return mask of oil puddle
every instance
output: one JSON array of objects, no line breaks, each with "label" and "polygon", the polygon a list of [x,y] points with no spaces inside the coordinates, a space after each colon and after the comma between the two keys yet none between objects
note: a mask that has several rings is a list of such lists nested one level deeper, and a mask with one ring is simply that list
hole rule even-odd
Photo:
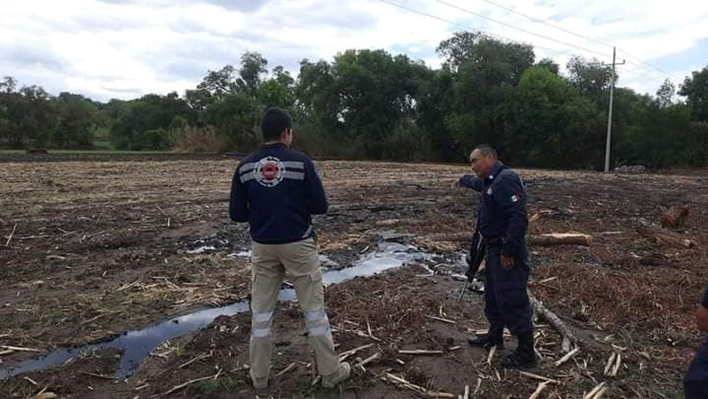
[{"label": "oil puddle", "polygon": [[192,250],[187,250],[186,253],[189,254],[201,254],[210,251],[215,251],[217,247],[211,246],[202,246],[196,248]]},{"label": "oil puddle", "polygon": [[[223,315],[231,316],[250,311],[249,301],[245,300],[223,307],[206,309],[171,319],[160,324],[145,329],[130,331],[111,341],[79,348],[63,349],[53,352],[44,357],[24,362],[14,367],[0,369],[0,379],[5,379],[9,377],[33,371],[44,370],[61,365],[83,354],[102,349],[115,348],[123,350],[120,366],[115,376],[121,379],[130,375],[150,354],[156,348],[164,342],[205,328],[217,317]],[[418,251],[415,247],[391,242],[383,242],[378,245],[377,251],[365,255],[354,263],[352,267],[323,273],[323,281],[325,285],[340,283],[358,277],[367,277],[388,270],[404,266],[407,262],[431,260],[433,255]],[[279,294],[279,301],[289,301],[297,298],[293,289],[282,289]],[[244,253],[236,256],[247,256],[251,254]]]},{"label": "oil puddle", "polygon": [[408,262],[415,261],[423,261],[432,259],[433,255],[418,251],[415,247],[393,242],[383,242],[378,244],[378,248],[376,252],[369,253],[355,262],[352,267],[339,270],[334,270],[323,274],[323,281],[325,285],[340,283],[358,277],[368,277],[389,269],[400,267]]}]

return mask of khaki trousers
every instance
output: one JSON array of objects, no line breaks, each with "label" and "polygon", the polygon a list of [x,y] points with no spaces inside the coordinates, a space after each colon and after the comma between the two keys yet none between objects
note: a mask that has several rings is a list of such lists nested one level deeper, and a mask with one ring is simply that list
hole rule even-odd
[{"label": "khaki trousers", "polygon": [[329,322],[324,306],[323,285],[317,246],[313,238],[286,244],[252,244],[252,328],[250,344],[250,373],[253,378],[267,378],[271,367],[271,327],[279,290],[286,270],[291,274],[301,310],[304,314],[308,333],[308,342],[315,352],[319,374],[325,376],[337,372],[340,364],[338,356],[334,348]]}]

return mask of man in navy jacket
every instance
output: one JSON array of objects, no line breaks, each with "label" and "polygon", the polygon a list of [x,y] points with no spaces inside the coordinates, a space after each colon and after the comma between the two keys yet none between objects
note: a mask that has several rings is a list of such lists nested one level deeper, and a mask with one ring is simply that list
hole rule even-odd
[{"label": "man in navy jacket", "polygon": [[503,366],[507,368],[525,368],[534,367],[536,363],[533,336],[532,312],[527,292],[527,285],[530,269],[525,238],[528,225],[524,184],[518,175],[506,167],[498,160],[496,150],[487,145],[477,147],[471,154],[470,160],[477,177],[465,175],[456,182],[456,186],[470,188],[481,193],[481,199],[478,211],[477,229],[487,244],[485,292],[485,314],[490,325],[488,334],[470,340],[471,345],[487,347],[495,346],[503,348],[503,331],[506,326],[518,339],[517,349],[503,360]]},{"label": "man in navy jacket", "polygon": [[684,381],[684,393],[686,399],[691,399],[708,398],[708,336],[705,334],[708,333],[708,287],[705,288],[701,301],[697,305],[695,316],[698,330],[702,333],[702,341],[694,359],[689,368]]},{"label": "man in navy jacket", "polygon": [[271,327],[279,290],[286,270],[292,275],[292,281],[307,325],[309,342],[314,350],[323,386],[329,389],[350,376],[350,364],[340,362],[334,347],[328,318],[324,306],[323,283],[311,215],[326,213],[328,205],[321,181],[311,160],[303,154],[289,149],[292,142],[292,120],[286,111],[271,108],[264,115],[261,125],[265,146],[241,161],[233,178],[231,191],[230,216],[234,222],[249,222],[252,241],[252,325],[250,347],[250,373],[255,389],[267,389],[271,360]]}]

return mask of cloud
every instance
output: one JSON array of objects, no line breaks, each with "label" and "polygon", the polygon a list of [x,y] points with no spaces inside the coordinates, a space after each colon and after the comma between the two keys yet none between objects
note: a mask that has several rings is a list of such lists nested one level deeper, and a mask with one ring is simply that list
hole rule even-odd
[{"label": "cloud", "polygon": [[[708,35],[703,25],[708,13],[708,2],[645,0],[628,0],[618,3],[613,0],[522,1],[518,0],[444,0],[459,8],[450,7],[441,2],[422,0],[297,0],[200,0],[155,0],[148,2],[133,0],[25,0],[5,3],[0,18],[0,73],[17,77],[21,84],[40,84],[51,92],[74,91],[97,99],[130,98],[153,92],[183,91],[197,85],[208,70],[218,69],[227,64],[236,65],[245,51],[259,51],[269,60],[269,67],[282,65],[296,75],[302,58],[331,60],[336,53],[353,48],[382,48],[393,53],[405,53],[434,67],[441,63],[434,50],[440,42],[461,28],[482,29],[493,34],[536,45],[537,58],[550,57],[563,66],[573,54],[610,62],[611,43],[618,46],[618,59],[632,62],[619,68],[622,83],[642,92],[653,93],[668,75],[677,83],[694,68],[702,67]],[[498,5],[600,41],[588,40],[527,19]],[[390,1],[429,15],[425,16],[393,6]],[[525,32],[491,21],[485,16],[521,28]],[[573,45],[559,44],[549,38]]]}]

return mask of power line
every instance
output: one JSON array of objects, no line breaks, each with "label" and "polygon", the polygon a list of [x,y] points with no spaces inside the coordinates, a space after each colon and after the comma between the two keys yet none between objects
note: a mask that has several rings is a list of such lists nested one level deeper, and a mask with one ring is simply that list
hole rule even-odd
[{"label": "power line", "polygon": [[634,61],[625,59],[626,64],[633,66],[633,68],[625,71],[625,73],[621,76],[624,78],[638,79],[646,77],[647,75],[656,76],[667,77],[673,81],[680,82],[680,79],[678,79],[674,76],[653,68],[648,68]]},{"label": "power line", "polygon": [[[618,48],[619,51],[632,58],[633,58],[645,66],[643,69],[647,69],[647,67],[652,70],[664,75],[665,76],[674,79],[678,82],[681,80],[677,78],[672,74],[666,72],[654,67],[646,62],[622,49]],[[627,62],[638,67],[643,68],[635,62],[629,61]]]},{"label": "power line", "polygon": [[443,0],[437,0],[437,2],[460,11],[483,18],[510,28],[548,40],[567,46],[576,48],[581,50],[587,52],[599,55],[605,57],[612,57],[610,55],[603,53],[590,49],[562,41],[540,34],[521,28],[515,26],[495,19],[476,12],[471,11],[458,6],[447,2]]},{"label": "power line", "polygon": [[[562,27],[517,11],[509,7],[507,7],[492,0],[481,0],[487,3],[502,9],[506,11],[523,17],[533,22],[542,24],[585,40],[606,46],[613,47],[613,45],[607,42],[596,39],[583,35]],[[678,80],[676,77],[671,74],[654,67],[639,57],[635,56],[620,47],[616,49],[647,67],[665,75],[670,78]]]},{"label": "power line", "polygon": [[[421,11],[387,0],[379,0],[380,2],[388,4],[405,10],[416,14],[432,18],[442,22],[448,23],[452,25],[456,26],[468,31],[472,31],[476,30],[481,31],[480,29],[475,29],[451,20],[446,19],[438,16]],[[502,35],[496,34],[489,32],[483,32],[492,37],[496,37],[503,40],[510,42],[520,42],[517,40],[515,40]],[[568,54],[568,51],[560,51],[556,50],[546,47],[539,46],[534,44],[534,47],[548,51],[549,51],[558,55]]]},{"label": "power line", "polygon": [[491,0],[482,0],[485,2],[495,6],[503,9],[509,12],[526,18],[534,22],[543,24],[553,28],[586,40],[594,42],[606,46],[613,47],[612,44],[588,37],[574,32],[564,28],[537,18],[533,17],[517,11],[511,8],[502,5]]},{"label": "power line", "polygon": [[[380,2],[423,16],[427,17],[456,26],[469,31],[478,30],[451,20],[444,18],[425,12],[402,5],[389,0],[379,0]],[[554,55],[568,55],[570,51],[561,51],[541,46],[532,43],[535,48],[548,51]],[[488,35],[509,42],[518,42],[518,41],[502,35],[489,32],[483,32]],[[454,5],[438,0],[438,2],[457,9],[461,11],[470,13],[474,15],[480,15],[471,11],[462,9]],[[596,53],[595,51],[567,43],[548,38],[556,42],[565,45]],[[484,16],[482,17],[504,25],[510,26],[515,29],[539,36],[533,33]],[[635,62],[629,61],[626,62],[644,71],[650,71],[645,67],[643,67]],[[679,81],[673,76],[657,69],[651,68],[659,73]],[[605,43],[581,35],[575,34],[577,36],[603,44]],[[540,20],[536,20],[531,17],[523,15],[537,22],[553,26]],[[650,67],[651,66],[640,60],[639,62]],[[630,56],[625,50],[617,49]],[[565,31],[562,27],[557,29]],[[633,58],[638,59],[637,57],[632,56]],[[641,76],[647,75],[643,73]],[[542,38],[547,38],[541,35]],[[489,0],[482,0],[490,2]],[[597,54],[604,55],[602,53]]]},{"label": "power line", "polygon": [[633,74],[642,77],[648,75],[659,75],[664,76],[665,74],[653,70],[642,66],[642,65],[631,60],[625,60],[627,64],[633,66],[633,69],[626,71],[630,74]]}]

